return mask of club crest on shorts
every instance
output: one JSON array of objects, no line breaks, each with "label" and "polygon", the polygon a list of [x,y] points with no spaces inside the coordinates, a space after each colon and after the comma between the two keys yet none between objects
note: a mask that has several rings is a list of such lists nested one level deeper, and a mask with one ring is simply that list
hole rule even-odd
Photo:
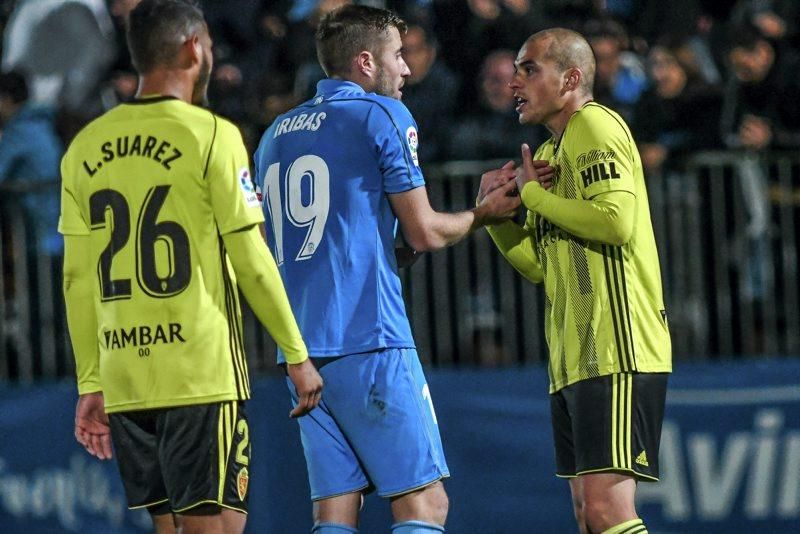
[{"label": "club crest on shorts", "polygon": [[251,176],[247,167],[244,167],[239,170],[238,177],[238,181],[246,204],[250,207],[256,207],[260,206],[260,203],[252,182]]},{"label": "club crest on shorts", "polygon": [[249,474],[247,468],[243,467],[239,472],[237,476],[237,486],[238,496],[242,502],[247,494],[249,482]]},{"label": "club crest on shorts", "polygon": [[406,130],[406,140],[409,147],[412,159],[415,165],[419,167],[418,152],[419,140],[417,131],[415,127],[411,126]]}]

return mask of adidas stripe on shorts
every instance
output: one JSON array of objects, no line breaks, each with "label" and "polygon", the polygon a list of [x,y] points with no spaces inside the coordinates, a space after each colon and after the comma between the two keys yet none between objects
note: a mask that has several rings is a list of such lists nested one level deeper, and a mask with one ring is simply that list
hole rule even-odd
[{"label": "adidas stripe on shorts", "polygon": [[658,456],[668,377],[667,373],[619,373],[579,381],[551,394],[551,411],[556,457],[556,476],[568,478],[590,473],[613,472],[630,475],[644,481],[657,481],[659,476]]}]

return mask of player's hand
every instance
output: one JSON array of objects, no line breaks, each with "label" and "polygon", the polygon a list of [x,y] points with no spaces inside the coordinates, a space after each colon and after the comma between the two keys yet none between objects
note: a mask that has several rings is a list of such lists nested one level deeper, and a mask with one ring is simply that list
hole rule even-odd
[{"label": "player's hand", "polygon": [[422,254],[410,247],[395,247],[395,256],[398,268],[407,268],[412,266],[422,255]]},{"label": "player's hand", "polygon": [[517,169],[515,178],[518,191],[522,191],[526,184],[532,181],[537,181],[543,188],[548,189],[552,187],[552,182],[554,175],[554,169],[547,160],[533,160],[530,148],[527,144],[522,144],[521,148],[522,160],[522,165]]},{"label": "player's hand", "polygon": [[493,225],[502,223],[515,217],[521,203],[519,196],[516,192],[516,184],[514,180],[510,180],[505,184],[495,189],[486,195],[476,209],[482,225]]},{"label": "player's hand", "polygon": [[316,408],[320,401],[323,388],[323,380],[310,358],[299,364],[287,364],[287,372],[296,389],[298,397],[298,404],[290,411],[289,416],[295,418],[305,415],[315,408]]},{"label": "player's hand", "polygon": [[555,170],[548,160],[532,160],[532,164],[537,174],[537,180],[544,189],[549,190],[553,185],[553,181]]},{"label": "player's hand", "polygon": [[112,459],[112,453],[110,428],[107,415],[104,409],[104,398],[102,392],[80,395],[76,406],[75,425],[74,433],[77,440],[90,454],[102,460]]},{"label": "player's hand", "polygon": [[508,161],[502,168],[486,172],[482,175],[477,198],[477,204],[481,203],[487,194],[504,185],[515,178],[514,161]]}]

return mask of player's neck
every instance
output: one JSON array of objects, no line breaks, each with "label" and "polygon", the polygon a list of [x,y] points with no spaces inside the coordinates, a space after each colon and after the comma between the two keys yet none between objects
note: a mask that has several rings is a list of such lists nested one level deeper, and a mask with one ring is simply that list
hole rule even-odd
[{"label": "player's neck", "polygon": [[593,96],[583,96],[569,100],[565,106],[550,120],[545,123],[546,128],[550,131],[554,139],[559,142],[564,132],[571,117],[587,103],[593,100]]},{"label": "player's neck", "polygon": [[139,85],[136,96],[138,98],[157,95],[175,97],[188,103],[192,102],[194,84],[185,72],[168,69],[156,69],[148,73],[140,76]]}]

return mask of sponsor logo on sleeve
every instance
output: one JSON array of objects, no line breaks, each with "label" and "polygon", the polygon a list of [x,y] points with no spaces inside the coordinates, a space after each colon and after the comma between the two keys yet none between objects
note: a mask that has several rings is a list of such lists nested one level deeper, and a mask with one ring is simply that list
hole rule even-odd
[{"label": "sponsor logo on sleeve", "polygon": [[410,152],[413,161],[416,166],[419,166],[418,151],[419,142],[418,135],[416,128],[410,125],[406,132],[406,139]]},{"label": "sponsor logo on sleeve", "polygon": [[579,155],[576,160],[576,166],[581,175],[584,187],[588,187],[592,184],[604,180],[622,179],[621,173],[617,170],[616,162],[617,156],[614,150],[600,150],[594,149]]},{"label": "sponsor logo on sleeve", "polygon": [[246,167],[243,167],[238,174],[238,181],[246,204],[250,207],[257,207],[261,205],[257,194],[254,188],[250,173]]}]

